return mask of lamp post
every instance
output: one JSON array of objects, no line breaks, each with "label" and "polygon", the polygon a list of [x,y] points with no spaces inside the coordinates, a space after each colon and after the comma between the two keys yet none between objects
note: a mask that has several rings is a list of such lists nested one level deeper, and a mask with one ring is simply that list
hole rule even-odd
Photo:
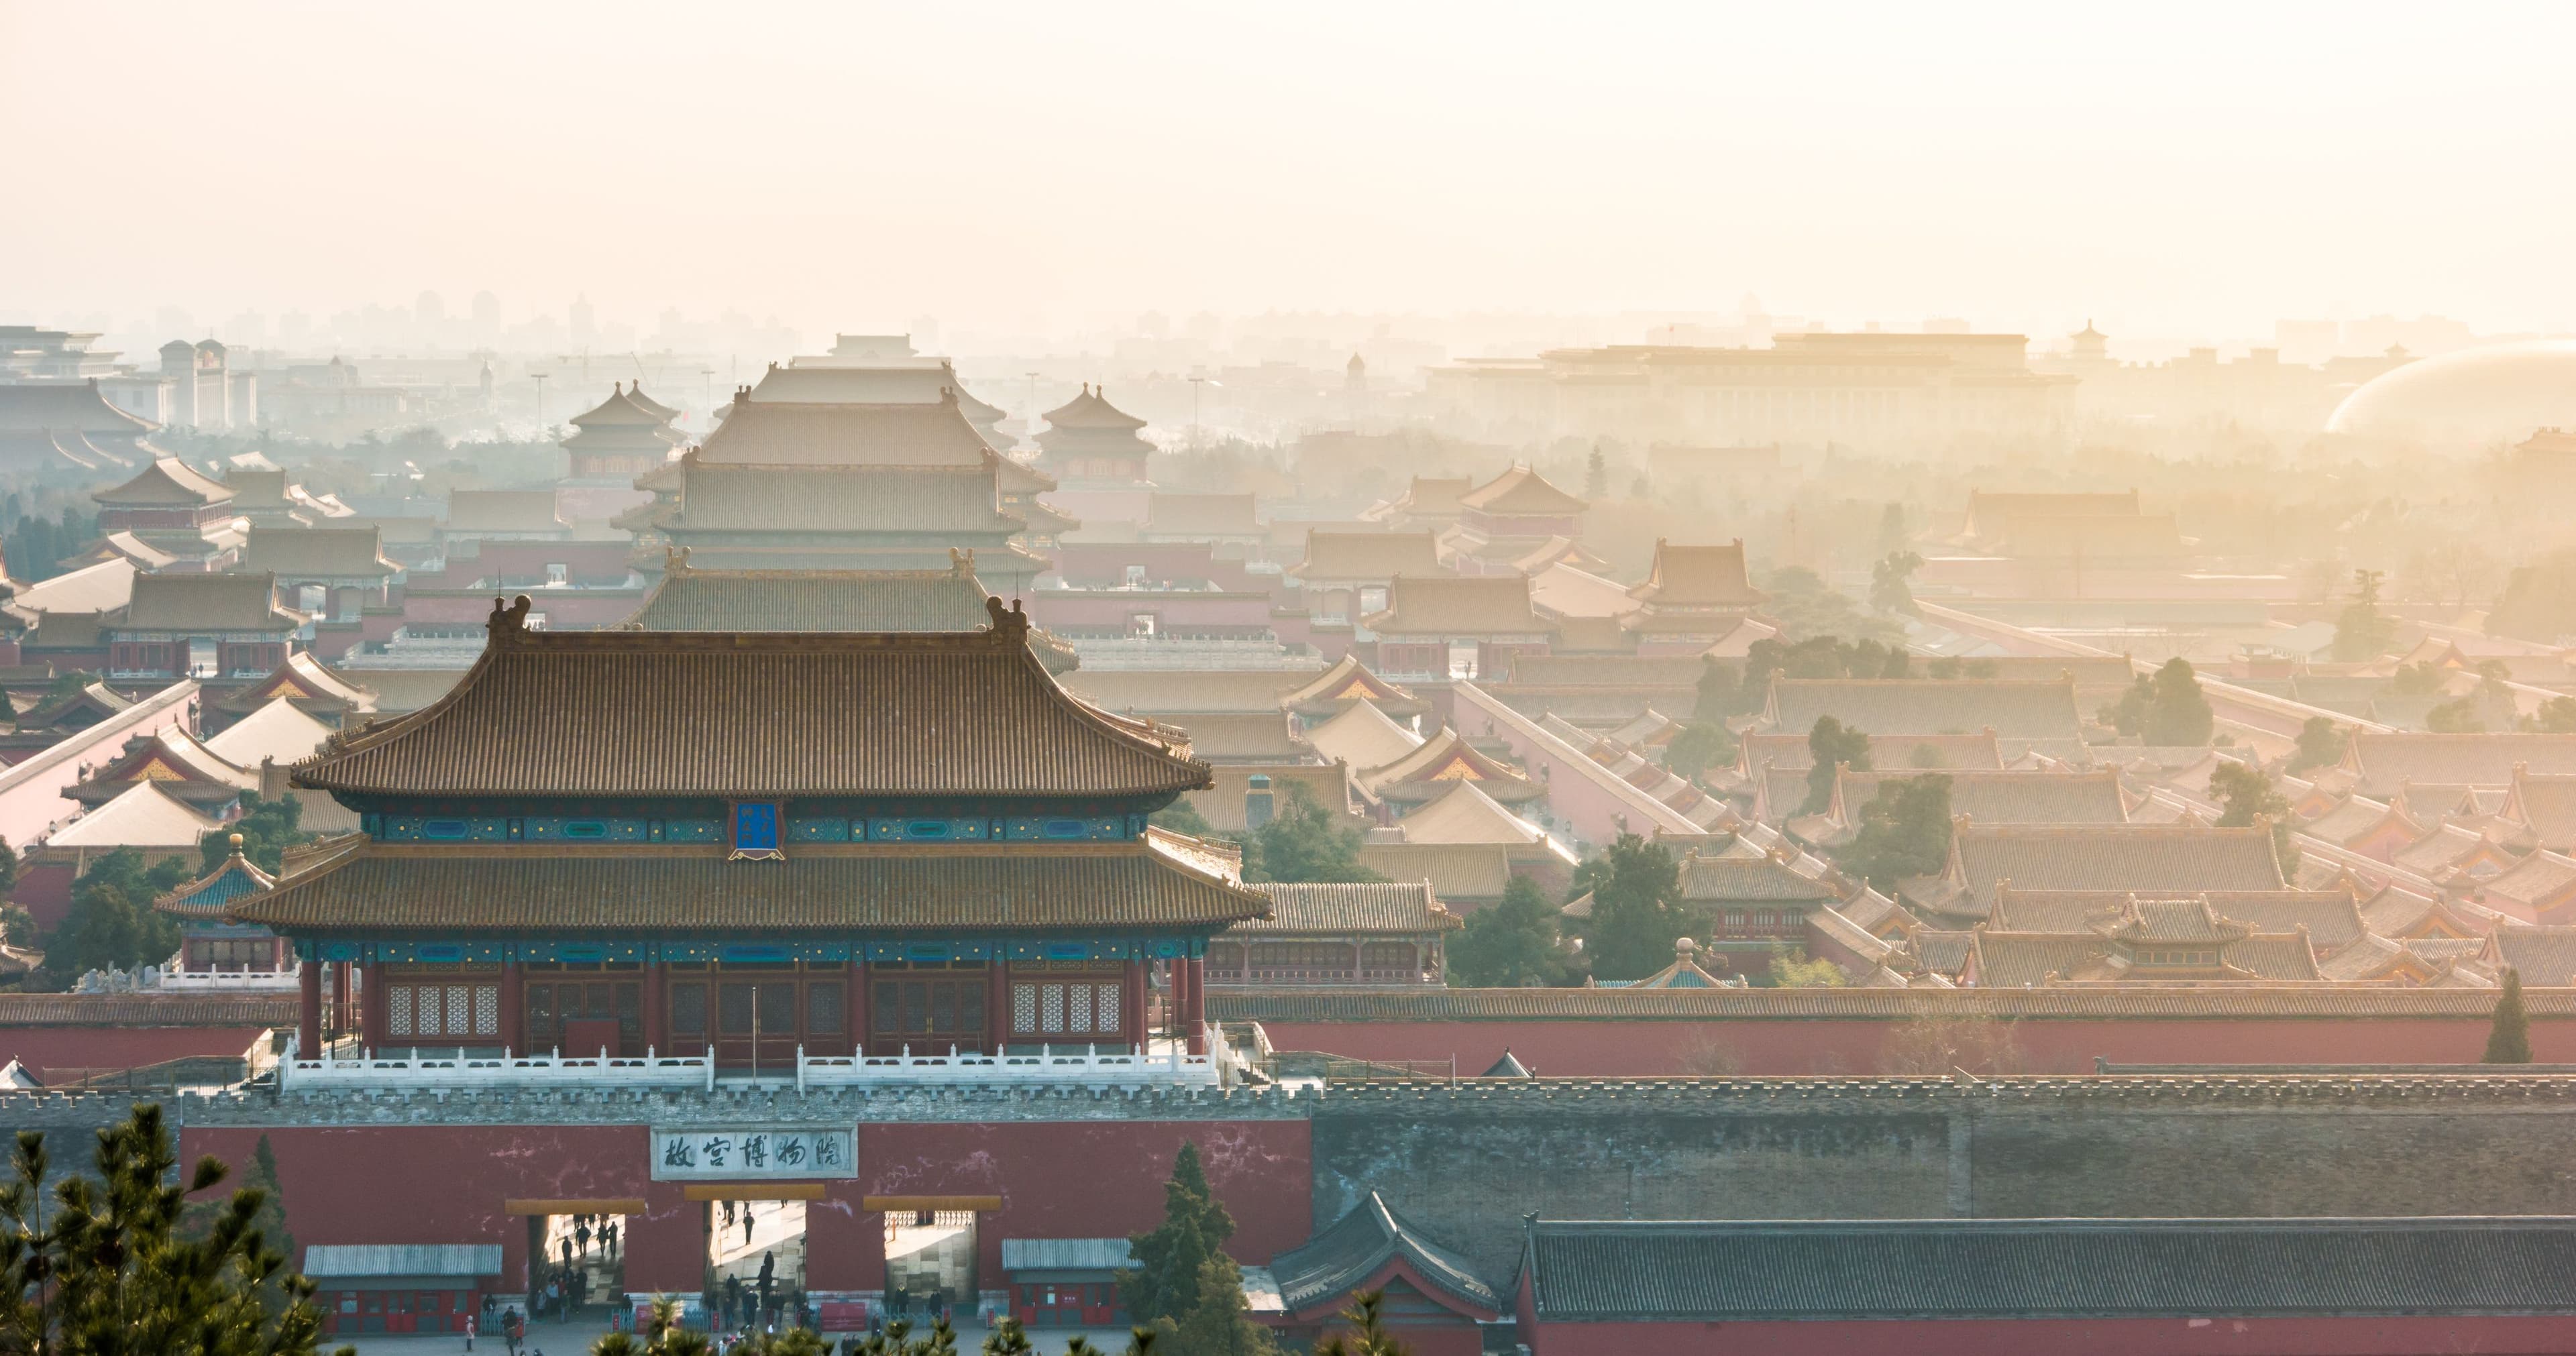
[{"label": "lamp post", "polygon": [[530,376],[536,384],[536,400],[538,433],[539,441],[544,441],[546,430],[545,384],[550,376],[548,372],[531,372]]}]

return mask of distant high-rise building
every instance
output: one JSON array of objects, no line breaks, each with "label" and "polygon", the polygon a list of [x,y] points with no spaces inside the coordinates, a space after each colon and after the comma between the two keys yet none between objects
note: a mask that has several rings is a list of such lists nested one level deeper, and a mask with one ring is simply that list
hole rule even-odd
[{"label": "distant high-rise building", "polygon": [[571,340],[577,344],[586,344],[595,338],[597,333],[595,309],[584,294],[578,294],[568,312],[568,330]]},{"label": "distant high-rise building", "polygon": [[443,325],[446,320],[445,304],[442,296],[434,290],[424,290],[417,296],[414,309],[416,322],[425,328]]}]

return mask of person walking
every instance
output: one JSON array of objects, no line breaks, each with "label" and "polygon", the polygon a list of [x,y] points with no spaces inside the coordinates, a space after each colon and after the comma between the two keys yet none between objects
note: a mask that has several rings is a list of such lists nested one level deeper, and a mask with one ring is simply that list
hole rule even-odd
[{"label": "person walking", "polygon": [[475,1349],[475,1342],[477,1335],[477,1316],[469,1313],[466,1317],[464,1329],[465,1343],[465,1350],[470,1353]]}]

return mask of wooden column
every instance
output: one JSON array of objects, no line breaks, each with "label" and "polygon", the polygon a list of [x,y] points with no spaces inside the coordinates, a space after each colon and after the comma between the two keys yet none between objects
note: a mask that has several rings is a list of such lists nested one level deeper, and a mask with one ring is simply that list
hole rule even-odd
[{"label": "wooden column", "polygon": [[868,1057],[868,958],[863,950],[853,947],[850,951],[850,1020],[850,1054],[861,1060]]},{"label": "wooden column", "polygon": [[524,977],[521,965],[514,961],[504,961],[500,967],[498,1012],[499,1016],[499,1041],[511,1054],[528,1054],[524,1020]]},{"label": "wooden column", "polygon": [[308,960],[302,964],[299,977],[298,1055],[307,1059],[319,1058],[321,1050],[322,1006],[322,961]]},{"label": "wooden column", "polygon": [[1132,960],[1125,966],[1125,981],[1122,987],[1122,1034],[1133,1050],[1142,1052],[1147,1034],[1146,1027],[1150,1004],[1150,961]]},{"label": "wooden column", "polygon": [[357,1028],[362,1048],[377,1049],[383,1046],[389,1017],[388,1005],[384,1001],[383,971],[381,962],[372,961],[360,962],[355,968],[360,978],[357,997]]},{"label": "wooden column", "polygon": [[1182,963],[1185,984],[1186,1000],[1183,1008],[1188,1052],[1194,1055],[1207,1054],[1203,1023],[1203,998],[1204,962],[1202,958],[1192,957]]},{"label": "wooden column", "polygon": [[1011,1035],[1011,1008],[1009,964],[998,958],[989,963],[985,1007],[988,1053],[1005,1054]]}]

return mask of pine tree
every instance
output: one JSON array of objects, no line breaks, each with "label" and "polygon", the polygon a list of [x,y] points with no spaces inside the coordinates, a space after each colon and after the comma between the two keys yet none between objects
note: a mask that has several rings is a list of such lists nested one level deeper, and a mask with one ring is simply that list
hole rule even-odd
[{"label": "pine tree", "polygon": [[1607,497],[1609,485],[1605,454],[1600,442],[1595,440],[1588,458],[1585,480],[1584,498],[1597,502]]},{"label": "pine tree", "polygon": [[1517,875],[1509,881],[1500,902],[1471,914],[1462,933],[1447,947],[1451,983],[1465,987],[1510,987],[1564,983],[1567,963],[1560,950],[1559,914],[1532,880]]},{"label": "pine tree", "polygon": [[1851,841],[1834,854],[1842,866],[1884,892],[1905,878],[1935,874],[1947,866],[1953,828],[1950,803],[1952,780],[1947,774],[1931,773],[1882,781],[1878,793],[1859,810],[1859,827]]},{"label": "pine tree", "polygon": [[[0,1349],[112,1354],[186,1352],[201,1356],[282,1356],[314,1352],[321,1322],[310,1281],[290,1271],[285,1251],[257,1225],[265,1200],[256,1188],[244,1187],[210,1217],[201,1237],[186,1236],[179,1227],[187,1197],[212,1190],[228,1175],[223,1163],[202,1158],[183,1182],[160,1106],[145,1103],[97,1136],[96,1177],[70,1176],[51,1187],[52,1209],[46,1207],[49,1162],[42,1133],[20,1132],[15,1159],[16,1177],[0,1194]],[[272,1309],[262,1295],[272,1287],[285,1298]]]},{"label": "pine tree", "polygon": [[1220,1256],[1222,1245],[1235,1232],[1231,1216],[1213,1196],[1195,1144],[1182,1141],[1166,1188],[1166,1215],[1161,1226],[1130,1239],[1135,1268],[1118,1272],[1118,1285],[1129,1310],[1138,1320],[1177,1319],[1199,1307],[1202,1269],[1209,1258]]},{"label": "pine tree", "polygon": [[1342,883],[1384,881],[1384,877],[1359,863],[1360,830],[1337,821],[1302,784],[1289,783],[1274,818],[1252,835],[1246,846],[1244,874],[1247,881],[1292,883],[1307,882]]},{"label": "pine tree", "polygon": [[1192,1356],[1273,1356],[1278,1351],[1267,1330],[1249,1318],[1239,1266],[1220,1252],[1203,1260],[1197,1278],[1198,1302],[1185,1314],[1156,1325],[1158,1332],[1174,1342],[1178,1350]]},{"label": "pine tree", "polygon": [[2486,1064],[2526,1064],[2532,1062],[2528,1018],[2518,971],[2506,966],[2501,977],[2501,994],[2493,1013],[2491,1031],[2482,1059]]},{"label": "pine tree", "polygon": [[2164,746],[2201,746],[2209,744],[2214,732],[2214,713],[2199,686],[2192,664],[2178,656],[2162,665],[2150,679],[2150,695],[2139,732],[2146,744]]},{"label": "pine tree", "polygon": [[1577,870],[1575,888],[1591,890],[1595,902],[1586,946],[1594,974],[1603,979],[1636,979],[1653,973],[1671,962],[1675,939],[1701,933],[1705,920],[1680,906],[1679,866],[1669,849],[1630,834],[1621,836],[1608,851],[1583,863]]},{"label": "pine tree", "polygon": [[1803,814],[1819,813],[1830,805],[1838,766],[1861,772],[1871,769],[1869,737],[1865,732],[1844,726],[1835,716],[1820,716],[1810,731],[1808,741],[1811,763],[1807,778],[1807,795],[1799,812]]}]

